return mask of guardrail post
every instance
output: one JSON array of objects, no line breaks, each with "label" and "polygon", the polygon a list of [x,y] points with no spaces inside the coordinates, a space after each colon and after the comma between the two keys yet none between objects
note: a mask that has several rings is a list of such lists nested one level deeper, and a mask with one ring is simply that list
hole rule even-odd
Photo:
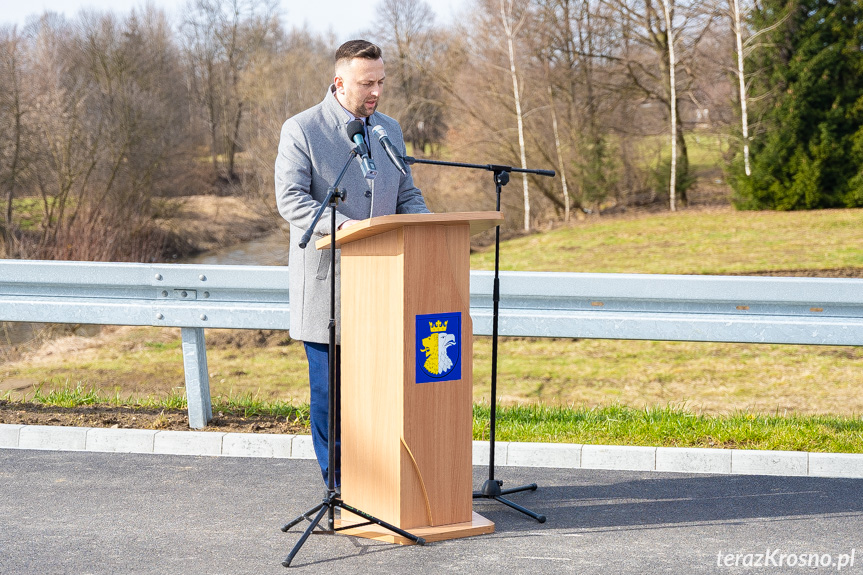
[{"label": "guardrail post", "polygon": [[204,332],[204,328],[182,328],[181,330],[187,401],[190,427],[197,429],[204,428],[212,418],[212,411]]}]

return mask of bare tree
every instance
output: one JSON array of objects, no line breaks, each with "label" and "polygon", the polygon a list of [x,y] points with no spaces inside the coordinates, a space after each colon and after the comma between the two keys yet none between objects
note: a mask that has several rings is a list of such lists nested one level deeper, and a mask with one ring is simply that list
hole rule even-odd
[{"label": "bare tree", "polygon": [[742,19],[739,0],[729,0],[731,16],[732,29],[735,36],[737,59],[737,73],[739,88],[739,96],[741,116],[742,134],[744,149],[744,162],[745,172],[747,176],[751,175],[749,159],[749,142],[748,125],[747,94],[745,78]]},{"label": "bare tree", "polygon": [[26,110],[24,100],[28,97],[23,93],[22,78],[22,40],[15,27],[0,29],[0,84],[6,87],[0,90],[0,129],[6,136],[0,142],[0,185],[6,202],[0,227],[1,255],[8,257],[16,253],[16,240],[13,219],[13,201],[20,184],[20,180],[25,167],[27,153],[24,149],[24,117]]},{"label": "bare tree", "polygon": [[[519,89],[519,81],[515,58],[514,40],[524,25],[529,12],[523,6],[521,10],[516,11],[516,0],[500,0],[500,17],[506,40],[509,62],[509,69],[513,87],[513,97],[518,130],[518,139],[521,165],[522,169],[527,169],[526,149],[524,131],[524,117],[521,104],[521,93]],[[527,173],[522,173],[524,204],[524,231],[530,231],[530,199]]]},{"label": "bare tree", "polygon": [[[692,180],[689,167],[688,151],[680,113],[680,94],[691,94],[698,69],[696,59],[699,55],[697,48],[710,30],[716,14],[694,0],[604,0],[614,9],[613,16],[620,30],[620,46],[618,54],[614,56],[625,69],[633,88],[645,102],[658,101],[665,108],[670,124],[674,115],[676,149],[672,159],[675,164],[675,203],[687,203],[686,188]],[[669,82],[672,77],[671,54],[674,50],[674,86]]]},{"label": "bare tree", "polygon": [[42,257],[49,257],[48,251],[56,244],[59,229],[66,224],[67,210],[73,204],[72,199],[85,197],[89,180],[98,162],[98,152],[102,143],[104,124],[98,117],[87,118],[86,111],[91,108],[86,80],[74,72],[74,60],[77,53],[73,26],[55,15],[45,14],[35,23],[30,31],[31,59],[30,81],[36,94],[32,118],[38,135],[35,141],[34,186],[41,200],[42,211],[37,252]]},{"label": "bare tree", "polygon": [[[235,170],[246,97],[241,88],[242,77],[252,65],[259,49],[272,34],[276,23],[275,12],[277,0],[189,0],[181,29],[189,68],[191,89],[197,100],[208,130],[210,153],[214,174],[225,181],[232,182],[238,177]],[[223,153],[224,161],[219,160]]]},{"label": "bare tree", "polygon": [[381,46],[384,52],[388,71],[386,107],[399,121],[403,129],[405,140],[411,144],[415,153],[425,153],[427,146],[433,153],[445,139],[448,126],[446,110],[447,103],[439,84],[432,79],[436,72],[448,66],[440,56],[446,52],[445,39],[435,24],[435,15],[430,5],[422,0],[382,0],[377,7],[377,26],[367,34]]},{"label": "bare tree", "polygon": [[282,125],[286,119],[320,102],[333,75],[332,47],[306,30],[296,29],[286,32],[279,27],[274,30],[272,44],[262,51],[254,66],[245,73],[241,88],[248,99],[245,127],[240,137],[249,169],[239,181],[250,209],[271,215],[274,222],[283,221],[275,207],[273,191],[273,158],[278,145]]},{"label": "bare tree", "polygon": [[673,10],[669,0],[661,0],[665,19],[667,36],[667,46],[669,62],[668,67],[669,78],[670,128],[671,158],[669,180],[670,211],[676,211],[676,186],[677,164],[677,108],[676,73],[675,40],[673,22],[674,17]]},{"label": "bare tree", "polygon": [[[514,122],[510,124],[514,112],[512,92],[500,85],[500,81],[511,82],[508,49],[501,28],[500,5],[499,0],[483,0],[474,7],[463,22],[448,33],[443,33],[436,44],[437,58],[443,65],[435,67],[428,66],[420,68],[443,94],[442,100],[446,102],[448,116],[452,118],[452,125],[447,134],[447,143],[450,150],[458,153],[458,160],[488,162],[489,155],[495,158],[494,163],[515,163],[520,155]],[[508,211],[516,212],[523,209],[524,202],[512,203],[508,194],[503,194],[502,205]],[[459,177],[462,182],[477,175],[462,171]],[[461,205],[469,204],[462,192],[456,200]],[[486,192],[487,186],[476,186]],[[506,159],[499,159],[502,153]]]},{"label": "bare tree", "polygon": [[559,173],[561,178],[562,192],[564,203],[564,222],[570,222],[570,200],[566,177],[566,164],[564,158],[559,129],[554,97],[554,91],[550,82],[548,86],[549,102],[549,106],[551,111],[553,131],[558,168]]},{"label": "bare tree", "polygon": [[773,30],[784,22],[790,15],[790,11],[771,25],[763,29],[751,32],[746,24],[747,17],[752,8],[742,4],[748,0],[728,0],[728,15],[735,41],[736,62],[735,73],[737,78],[744,160],[744,169],[747,176],[751,175],[750,161],[748,105],[748,83],[746,78],[745,65],[746,57],[760,45],[757,41],[760,36]]},{"label": "bare tree", "polygon": [[[165,15],[151,7],[140,13],[134,11],[122,21],[110,14],[82,13],[77,26],[80,48],[77,52],[73,72],[88,82],[88,98],[92,104],[85,112],[85,119],[102,134],[100,147],[94,153],[95,166],[86,188],[81,190],[80,200],[75,203],[66,232],[84,237],[96,237],[98,230],[107,231],[119,227],[116,232],[121,239],[129,233],[140,235],[147,226],[153,196],[159,193],[177,160],[183,156],[186,138],[183,128],[187,123],[183,102],[185,94],[178,51]],[[80,251],[80,242],[64,242]],[[91,258],[85,252],[78,257]]]},{"label": "bare tree", "polygon": [[[566,176],[567,198],[574,197],[581,213],[585,208],[599,213],[603,202],[610,196],[619,196],[617,187],[619,163],[612,158],[608,142],[623,142],[619,134],[614,133],[616,124],[613,117],[622,97],[614,85],[620,75],[615,63],[616,31],[608,25],[611,20],[602,13],[609,8],[599,0],[534,0],[535,15],[530,33],[532,48],[539,65],[546,70],[543,80],[550,87],[549,100],[555,101],[550,129],[556,151],[568,150],[564,160],[557,158],[556,163],[570,166],[572,178],[561,168],[561,184]],[[537,142],[534,153],[544,156],[543,149],[549,145]],[[628,100],[623,107],[632,105]],[[567,210],[563,205],[564,218]]]},{"label": "bare tree", "polygon": [[185,89],[178,50],[165,14],[151,7],[121,20],[110,14],[83,11],[74,24],[47,14],[27,29],[28,68],[26,72],[27,84],[34,95],[25,121],[31,157],[25,192],[40,198],[42,210],[37,238],[28,232],[28,253],[34,257],[76,259],[150,259],[158,256],[161,240],[151,221],[153,196],[170,190],[177,167],[187,154]]},{"label": "bare tree", "polygon": [[[573,115],[577,95],[573,81],[577,61],[572,34],[571,0],[536,0],[536,15],[530,35],[533,40],[532,48],[544,72],[543,79],[547,86],[548,103],[552,124],[552,134],[555,152],[555,159],[561,179],[564,221],[570,221],[570,195],[566,174],[570,159],[566,158],[564,152],[564,143],[561,137],[557,109],[556,91],[563,92],[567,103],[565,115],[568,121],[568,134],[567,147],[572,149],[574,129],[572,129]],[[558,89],[554,74],[562,77],[563,89]],[[537,147],[542,151],[542,144]]]}]

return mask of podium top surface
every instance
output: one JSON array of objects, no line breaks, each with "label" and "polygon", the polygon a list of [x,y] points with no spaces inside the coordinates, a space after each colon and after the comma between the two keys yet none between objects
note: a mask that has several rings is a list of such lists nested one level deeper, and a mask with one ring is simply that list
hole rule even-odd
[{"label": "podium top surface", "polygon": [[[419,214],[400,214],[381,216],[363,220],[336,233],[336,247],[340,247],[342,243],[356,241],[405,226],[414,225],[450,225],[469,224],[471,235],[490,229],[500,224],[504,219],[502,212],[494,211],[486,212],[462,212]],[[326,249],[330,247],[332,237],[328,235],[318,240],[315,245],[317,249]]]}]

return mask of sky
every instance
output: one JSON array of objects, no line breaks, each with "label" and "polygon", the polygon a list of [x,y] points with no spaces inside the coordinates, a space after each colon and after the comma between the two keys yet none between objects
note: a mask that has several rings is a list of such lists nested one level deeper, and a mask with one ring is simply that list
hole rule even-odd
[{"label": "sky", "polygon": [[[312,31],[321,32],[334,32],[337,41],[344,41],[353,38],[356,32],[370,28],[376,12],[377,0],[370,2],[361,2],[346,0],[280,0],[282,13],[288,25],[307,23]],[[46,10],[65,14],[68,17],[73,17],[83,8],[92,8],[100,10],[112,10],[120,14],[127,14],[134,6],[143,6],[144,0],[34,0],[28,1],[4,0],[4,6],[0,14],[0,24],[17,24],[20,29],[27,21],[28,17],[40,14]],[[468,4],[469,0],[431,0],[429,3],[437,13],[437,23],[447,24],[453,21],[453,17]],[[186,0],[151,0],[155,5],[164,9],[171,18],[175,18]],[[364,7],[358,10],[358,6]]]}]

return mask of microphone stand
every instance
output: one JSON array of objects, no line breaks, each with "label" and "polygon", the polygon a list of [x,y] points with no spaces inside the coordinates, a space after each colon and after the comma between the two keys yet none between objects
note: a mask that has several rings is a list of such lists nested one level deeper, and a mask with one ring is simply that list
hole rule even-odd
[{"label": "microphone stand", "polygon": [[[485,481],[480,491],[472,493],[474,499],[482,498],[495,500],[533,518],[540,523],[546,522],[546,517],[519,505],[503,496],[508,494],[537,489],[537,483],[502,490],[503,481],[495,478],[495,451],[497,376],[498,355],[500,283],[499,277],[500,225],[495,228],[495,252],[493,296],[491,390],[489,471],[489,479]],[[536,170],[516,168],[509,166],[488,164],[484,165],[419,159],[405,155],[402,159],[410,166],[416,163],[485,170],[493,172],[496,189],[496,211],[500,211],[502,189],[509,181],[511,172],[535,174],[543,176],[554,177],[556,173],[552,170]]]},{"label": "microphone stand", "polygon": [[[358,149],[354,148],[333,186],[328,189],[328,194],[317,213],[312,223],[299,242],[299,246],[305,249],[312,236],[315,227],[327,208],[331,209],[330,220],[331,224],[330,267],[330,315],[328,325],[329,344],[328,353],[328,462],[327,493],[322,502],[285,525],[280,529],[285,532],[305,519],[311,523],[282,563],[283,567],[289,567],[295,556],[311,534],[334,534],[339,531],[374,524],[381,526],[419,545],[425,545],[425,540],[343,502],[335,487],[335,411],[338,404],[336,394],[336,325],[335,292],[336,209],[338,202],[346,200],[346,191],[337,189],[353,159],[359,154]],[[363,518],[367,521],[345,527],[335,528],[335,508],[344,509]],[[322,520],[327,513],[327,528],[318,531],[314,530]],[[316,513],[315,518],[310,517]]]}]

